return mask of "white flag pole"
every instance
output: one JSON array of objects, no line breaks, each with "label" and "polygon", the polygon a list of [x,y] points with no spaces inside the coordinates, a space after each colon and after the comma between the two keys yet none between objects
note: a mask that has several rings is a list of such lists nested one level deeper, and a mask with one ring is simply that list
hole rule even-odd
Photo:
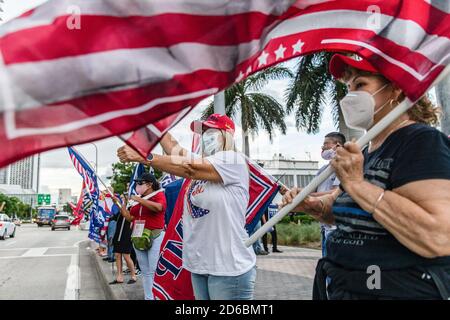
[{"label": "white flag pole", "polygon": [[[335,170],[329,165],[321,174],[317,176],[295,197],[291,203],[284,207],[271,219],[253,234],[244,244],[248,247],[260,238],[285,216],[294,210],[308,195],[316,190],[318,186],[326,180]],[[400,116],[412,107],[415,103],[407,98],[375,125],[363,136],[355,143],[361,148],[367,144],[391,124]],[[450,71],[450,65],[443,70],[439,76],[430,87],[431,88],[444,78]]]}]

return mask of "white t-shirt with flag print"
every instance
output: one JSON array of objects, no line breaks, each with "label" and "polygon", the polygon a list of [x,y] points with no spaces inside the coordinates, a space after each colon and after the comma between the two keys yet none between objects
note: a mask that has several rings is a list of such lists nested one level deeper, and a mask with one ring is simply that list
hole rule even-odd
[{"label": "white t-shirt with flag print", "polygon": [[192,273],[201,274],[207,274],[219,276],[236,276],[246,273],[256,265],[256,257],[251,245],[248,249],[244,243],[248,238],[245,226],[246,221],[245,217],[249,199],[249,171],[245,158],[242,154],[232,151],[221,151],[205,159],[211,163],[222,178],[223,183],[198,180],[192,181],[184,200],[183,225],[183,267]]}]

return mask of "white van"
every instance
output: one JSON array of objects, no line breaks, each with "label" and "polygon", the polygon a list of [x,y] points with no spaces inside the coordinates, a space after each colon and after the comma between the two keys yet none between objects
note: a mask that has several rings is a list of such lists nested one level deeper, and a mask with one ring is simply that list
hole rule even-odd
[{"label": "white van", "polygon": [[11,218],[10,219],[8,215],[0,213],[0,240],[5,240],[8,235],[10,238],[14,238],[15,235],[16,227],[14,223]]}]

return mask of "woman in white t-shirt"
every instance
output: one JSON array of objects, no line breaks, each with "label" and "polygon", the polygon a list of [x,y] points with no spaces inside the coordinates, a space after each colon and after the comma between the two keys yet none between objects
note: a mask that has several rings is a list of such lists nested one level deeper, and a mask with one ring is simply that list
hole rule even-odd
[{"label": "woman in white t-shirt", "polygon": [[252,247],[247,248],[244,243],[248,237],[245,227],[245,216],[249,199],[249,170],[244,155],[235,151],[233,135],[235,130],[234,122],[225,115],[213,114],[205,122],[195,121],[190,125],[192,130],[202,134],[201,145],[202,157],[195,155],[180,147],[178,143],[169,133],[161,140],[161,145],[168,156],[151,155],[147,161],[127,145],[118,149],[118,156],[122,162],[140,162],[169,173],[186,178],[191,179],[184,201],[183,216],[183,267],[191,272],[194,294],[197,300],[217,299],[230,300],[252,300],[256,275],[256,258]]}]

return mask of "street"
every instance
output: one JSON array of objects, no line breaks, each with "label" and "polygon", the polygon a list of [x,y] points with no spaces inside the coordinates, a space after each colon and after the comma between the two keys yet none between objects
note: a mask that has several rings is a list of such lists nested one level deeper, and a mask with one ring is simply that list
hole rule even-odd
[{"label": "street", "polygon": [[62,230],[51,231],[50,227],[44,227],[38,228],[36,224],[24,224],[17,228],[15,238],[8,238],[0,243],[0,300],[33,300],[37,299],[50,300],[105,299],[105,295],[100,284],[96,270],[90,258],[87,231],[82,231],[72,227],[70,231]]}]

